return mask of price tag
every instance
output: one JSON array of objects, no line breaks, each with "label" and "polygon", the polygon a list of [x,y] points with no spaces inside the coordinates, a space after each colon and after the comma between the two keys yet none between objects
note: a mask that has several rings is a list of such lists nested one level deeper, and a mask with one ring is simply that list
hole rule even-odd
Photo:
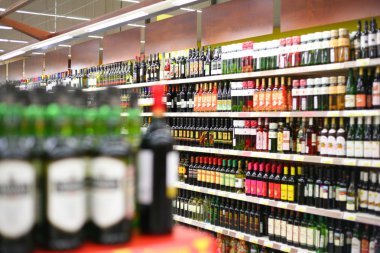
[{"label": "price tag", "polygon": [[376,160],[372,161],[372,166],[375,167],[380,168],[380,160]]},{"label": "price tag", "polygon": [[244,201],[246,201],[246,195],[242,194],[238,194],[237,197],[237,199]]},{"label": "price tag", "polygon": [[368,58],[364,58],[366,59],[357,59],[356,61],[356,65],[357,67],[368,66],[370,62],[370,59]]},{"label": "price tag", "polygon": [[294,155],[293,158],[295,161],[304,161],[304,156],[298,155]]},{"label": "price tag", "polygon": [[304,206],[299,206],[297,205],[295,209],[297,211],[302,212],[306,212],[306,207]]},{"label": "price tag", "polygon": [[328,164],[333,164],[333,158],[323,157],[321,159],[321,163]]},{"label": "price tag", "polygon": [[328,117],[338,117],[339,115],[339,111],[328,111],[327,114]]},{"label": "price tag", "polygon": [[282,208],[287,209],[288,205],[287,203],[282,202],[278,202],[277,205],[278,208]]},{"label": "price tag", "polygon": [[289,117],[290,116],[290,112],[280,112],[280,117]]},{"label": "price tag", "polygon": [[222,234],[223,233],[223,229],[219,227],[216,227],[215,230],[215,232]]},{"label": "price tag", "polygon": [[280,250],[284,252],[290,252],[291,250],[291,248],[289,246],[285,245],[281,245],[281,246]]},{"label": "price tag", "polygon": [[362,160],[358,160],[358,166],[370,167],[371,165],[371,160],[361,159]]},{"label": "price tag", "polygon": [[281,160],[290,160],[290,155],[285,154],[281,154],[280,157]]},{"label": "price tag", "polygon": [[250,116],[249,113],[245,112],[240,112],[239,114],[238,112],[238,117],[249,117]]},{"label": "price tag", "polygon": [[205,227],[205,229],[209,230],[213,230],[213,226],[210,224],[206,224]]},{"label": "price tag", "polygon": [[343,215],[343,219],[352,221],[356,221],[357,216],[355,215],[357,214],[353,214],[351,213],[345,212]]},{"label": "price tag", "polygon": [[208,189],[208,194],[212,195],[216,195],[216,191],[213,189]]},{"label": "price tag", "polygon": [[244,240],[244,235],[241,233],[237,233],[236,236],[236,238],[240,240]]},{"label": "price tag", "polygon": [[223,191],[220,191],[219,194],[220,196],[225,197],[227,196],[227,192]]},{"label": "price tag", "polygon": [[249,241],[252,242],[250,243],[258,244],[258,239],[255,237],[251,237]]},{"label": "price tag", "polygon": [[273,242],[267,241],[265,241],[264,244],[265,247],[273,248]]},{"label": "price tag", "polygon": [[267,199],[260,199],[259,202],[259,204],[265,205],[269,205],[269,200]]},{"label": "price tag", "polygon": [[354,159],[343,159],[342,162],[343,165],[353,166],[356,165],[356,160]]}]

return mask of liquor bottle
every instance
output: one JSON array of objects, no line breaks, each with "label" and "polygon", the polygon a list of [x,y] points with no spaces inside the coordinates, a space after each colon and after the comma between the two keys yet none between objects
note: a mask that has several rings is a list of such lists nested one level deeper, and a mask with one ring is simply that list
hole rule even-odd
[{"label": "liquor bottle", "polygon": [[204,66],[204,76],[210,76],[211,74],[211,69],[212,71],[211,64],[211,50],[210,45],[207,49],[207,52],[205,57]]},{"label": "liquor bottle", "polygon": [[300,154],[305,154],[306,152],[306,145],[305,130],[305,118],[302,118],[302,122],[301,125],[298,130],[298,133],[296,134],[297,138],[297,153]]},{"label": "liquor bottle", "polygon": [[356,105],[356,98],[357,86],[356,86],[353,74],[353,70],[349,68],[349,72],[346,85],[345,105],[345,109],[355,109]]},{"label": "liquor bottle", "polygon": [[314,195],[315,191],[314,172],[313,167],[307,167],[309,168],[305,168],[306,187],[305,190],[306,200],[306,204],[310,206],[314,206],[315,202],[315,200]]},{"label": "liquor bottle", "polygon": [[366,106],[366,96],[365,83],[364,74],[364,70],[363,68],[359,68],[359,75],[357,81],[356,88],[355,105],[356,109],[364,109]]},{"label": "liquor bottle", "polygon": [[206,58],[204,48],[203,46],[201,50],[200,49],[199,58],[199,75],[197,75],[201,77],[205,76],[205,70]]},{"label": "liquor bottle", "polygon": [[244,183],[245,177],[245,176],[244,172],[242,168],[241,160],[239,160],[238,163],[238,168],[235,173],[235,189],[236,193],[244,193],[244,189],[245,181]]},{"label": "liquor bottle", "polygon": [[288,166],[285,165],[284,167],[283,176],[281,179],[281,201],[288,201]]},{"label": "liquor bottle", "polygon": [[354,157],[358,158],[362,158],[364,156],[363,151],[364,153],[364,132],[363,121],[363,117],[358,117],[356,129],[355,133],[354,148]]},{"label": "liquor bottle", "polygon": [[292,235],[292,245],[296,246],[294,247],[299,247],[300,245],[300,226],[301,222],[300,218],[301,214],[300,212],[296,212],[295,218],[294,219]]},{"label": "liquor bottle", "polygon": [[139,59],[137,56],[136,58],[133,69],[133,83],[139,83],[140,81],[140,70]]},{"label": "liquor bottle", "polygon": [[368,22],[369,21],[365,20],[364,27],[364,29],[362,33],[361,32],[360,43],[361,58],[368,58],[369,56],[369,51],[368,34]]},{"label": "liquor bottle", "polygon": [[[28,253],[33,251],[33,235],[37,214],[35,210],[36,203],[35,194],[37,190],[37,171],[42,168],[36,164],[41,161],[41,150],[40,149],[46,129],[43,127],[45,122],[44,115],[45,108],[42,106],[43,92],[39,87],[37,92],[31,97],[32,101],[39,100],[38,104],[35,105],[29,104],[28,94],[20,91],[18,92],[11,88],[1,87],[2,97],[0,104],[1,110],[0,114],[1,120],[0,124],[2,129],[0,136],[1,141],[4,143],[1,148],[0,173],[1,204],[0,217],[1,221],[0,242],[0,252],[24,252]],[[21,124],[23,121],[28,122],[23,130]],[[41,179],[47,177],[46,170]],[[28,140],[32,145],[26,145]],[[37,131],[39,136],[35,137]],[[35,120],[33,115],[37,116]]]},{"label": "liquor bottle", "polygon": [[297,203],[301,205],[305,205],[306,203],[306,196],[305,189],[307,189],[306,186],[306,179],[304,175],[304,172],[301,166],[298,166],[297,168],[297,172],[298,176],[297,179],[297,183],[295,187],[296,191],[296,195],[295,199]]},{"label": "liquor bottle", "polygon": [[361,41],[361,22],[359,19],[357,22],[357,30],[355,34],[353,39],[354,49],[354,54],[352,56],[353,60],[359,59],[362,58],[361,55],[361,45],[360,47]]},{"label": "liquor bottle", "polygon": [[320,194],[322,199],[322,208],[329,209],[333,208],[335,199],[333,198],[335,197],[334,194],[333,182],[331,181],[332,177],[331,174],[332,170],[328,168],[325,170],[327,170],[325,174],[326,175],[324,179],[323,184],[320,190],[322,190],[322,194]]},{"label": "liquor bottle", "polygon": [[[171,201],[175,197],[176,191],[174,186],[176,182],[177,169],[176,166],[179,160],[177,152],[173,151],[173,146],[174,142],[162,118],[164,108],[161,101],[163,90],[162,86],[155,86],[153,91],[155,103],[153,107],[153,111],[154,119],[143,139],[138,157],[138,163],[139,175],[144,175],[144,177],[139,177],[138,182],[138,202],[140,213],[140,224],[141,232],[145,234],[163,234],[170,233],[172,229],[172,216]],[[154,176],[159,174],[163,176]]]},{"label": "liquor bottle", "polygon": [[317,153],[317,134],[313,124],[313,118],[309,118],[309,125],[307,130],[306,131],[306,148],[305,153],[309,155],[316,155]]},{"label": "liquor bottle", "polygon": [[336,152],[337,150],[336,145],[337,147],[336,138],[336,123],[335,118],[332,118],[331,120],[331,124],[330,128],[328,132],[328,143],[327,152],[328,156],[332,156],[332,157],[336,156]]},{"label": "liquor bottle", "polygon": [[282,150],[285,154],[290,153],[291,153],[293,144],[293,137],[292,130],[290,124],[290,119],[288,116],[286,119],[286,122],[283,128],[283,141]]},{"label": "liquor bottle", "polygon": [[179,98],[178,100],[180,103],[180,108],[179,112],[187,112],[188,108],[187,94],[186,87],[185,85],[182,85],[182,88],[179,94]]},{"label": "liquor bottle", "polygon": [[323,156],[327,156],[328,154],[328,128],[329,130],[328,118],[324,118],[324,126],[322,130],[321,129],[320,146],[320,155]]},{"label": "liquor bottle", "polygon": [[270,199],[274,199],[274,181],[276,174],[277,163],[273,163],[271,167],[271,173],[268,178],[268,198]]},{"label": "liquor bottle", "polygon": [[368,109],[372,109],[372,90],[373,80],[372,71],[371,69],[367,69],[365,70],[364,83],[365,88],[366,104],[366,108]]},{"label": "liquor bottle", "polygon": [[300,82],[300,87],[299,91],[300,97],[300,111],[307,111],[307,100],[308,96],[307,91],[308,91],[307,86],[307,81],[305,79],[301,79]]},{"label": "liquor bottle", "polygon": [[273,181],[274,197],[275,200],[281,200],[282,188],[281,190],[282,182],[281,178],[282,170],[282,166],[280,163],[277,167],[277,173]]},{"label": "liquor bottle", "polygon": [[160,57],[158,53],[157,54],[154,59],[155,59],[154,70],[154,81],[159,81],[160,79]]},{"label": "liquor bottle", "polygon": [[271,167],[271,165],[270,163],[266,163],[265,166],[265,173],[263,174],[262,183],[262,197],[264,198],[268,198],[268,188],[269,188],[268,184],[268,180]]},{"label": "liquor bottle", "polygon": [[199,53],[198,49],[194,49],[193,54],[193,73],[192,77],[198,77],[199,75]]},{"label": "liquor bottle", "polygon": [[379,159],[380,157],[380,117],[376,115],[375,120],[372,133],[372,158],[375,159]]},{"label": "liquor bottle", "polygon": [[371,116],[366,116],[365,119],[364,129],[363,148],[363,157],[366,158],[372,158],[372,118]]},{"label": "liquor bottle", "polygon": [[266,96],[265,97],[266,88],[265,79],[263,78],[261,82],[261,87],[258,93],[259,93],[259,104],[257,110],[260,111],[265,111],[265,102],[266,104],[265,100]]},{"label": "liquor bottle", "polygon": [[351,172],[350,182],[347,189],[347,195],[346,210],[350,212],[355,212],[357,211],[356,192],[356,186],[355,182],[356,172],[354,171]]},{"label": "liquor bottle", "polygon": [[297,198],[296,192],[297,194],[296,183],[296,178],[295,166],[291,166],[291,171],[289,179],[288,177],[287,194],[287,198],[288,202],[296,202],[297,200],[296,196]]},{"label": "liquor bottle", "polygon": [[293,80],[292,91],[291,90],[292,96],[292,111],[299,111],[300,109],[300,100],[301,96],[300,95],[299,80]]},{"label": "liquor bottle", "polygon": [[275,209],[272,205],[271,209],[270,213],[269,213],[267,225],[268,225],[268,234],[269,240],[274,241],[275,239],[275,232],[274,234],[275,229],[274,222],[275,224],[275,219],[274,215],[275,211]]},{"label": "liquor bottle", "polygon": [[263,111],[272,111],[272,94],[273,96],[272,87],[272,79],[270,78],[268,78],[268,85],[266,90],[265,91],[265,102],[264,106]]},{"label": "liquor bottle", "polygon": [[377,28],[376,19],[374,18],[371,19],[370,27],[370,31],[368,35],[369,54],[369,58],[375,58],[379,56],[378,54],[376,44],[377,46],[377,39],[376,39],[378,31]]},{"label": "liquor bottle", "polygon": [[194,103],[195,105],[194,97],[193,86],[194,85],[190,84],[188,89],[187,92],[187,112],[193,112],[194,110]]},{"label": "liquor bottle", "polygon": [[339,120],[339,128],[336,133],[336,156],[339,157],[345,157],[346,155],[346,134],[344,124],[344,119],[342,116]]},{"label": "liquor bottle", "polygon": [[306,110],[310,111],[314,110],[314,80],[313,78],[309,78],[305,81],[307,82],[306,91]]},{"label": "liquor bottle", "polygon": [[376,109],[376,108],[380,108],[380,66],[378,66],[377,65],[376,70],[375,78],[372,85],[372,100],[371,98],[372,103],[372,107]]},{"label": "liquor bottle", "polygon": [[368,208],[368,193],[369,189],[368,176],[368,171],[364,170],[360,171],[360,180],[357,186],[358,188],[358,211],[363,212],[367,212]]}]

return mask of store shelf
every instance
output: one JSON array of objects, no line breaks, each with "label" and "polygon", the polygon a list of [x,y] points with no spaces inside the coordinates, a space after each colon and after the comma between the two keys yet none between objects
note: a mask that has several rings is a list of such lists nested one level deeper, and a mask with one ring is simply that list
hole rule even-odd
[{"label": "store shelf", "polygon": [[234,156],[246,157],[259,158],[272,159],[286,161],[306,162],[313,163],[333,165],[356,166],[363,167],[376,168],[380,168],[380,159],[367,159],[347,158],[325,157],[304,155],[271,153],[265,152],[245,151],[226,149],[207,148],[197,147],[184,146],[176,145],[174,148],[179,151],[199,152],[203,153]]},{"label": "store shelf", "polygon": [[[129,84],[114,86],[120,89],[128,89],[153,86],[161,84],[162,85],[170,85],[190,83],[211,82],[215,81],[228,80],[236,80],[252,78],[256,78],[276,76],[285,75],[285,76],[298,75],[325,73],[333,71],[342,70],[359,67],[369,67],[373,66],[380,65],[380,58],[375,59],[363,59],[341,63],[336,63],[320,65],[300,67],[281,69],[261,71],[245,73],[222,75],[210,76],[194,78],[183,79],[173,80],[163,80],[155,82],[150,82],[133,84]],[[82,89],[85,91],[95,91],[100,90],[105,88],[103,87],[95,87],[91,88]]]},{"label": "store shelf", "polygon": [[[270,118],[287,117],[350,117],[380,116],[380,109],[371,109],[369,110],[353,110],[331,111],[305,111],[283,112],[168,112],[163,115],[166,117],[213,117],[236,118],[253,118],[266,117]],[[141,116],[146,117],[152,116],[152,113],[148,112],[149,113],[142,113]],[[126,113],[121,113],[121,114],[124,117],[129,115]]]},{"label": "store shelf", "polygon": [[[216,240],[211,236],[206,234],[183,226],[175,226],[173,233],[169,235],[157,236],[146,236],[134,235],[130,243],[116,246],[102,246],[91,243],[87,243],[79,249],[76,250],[66,251],[72,253],[134,253],[153,252],[157,253],[180,252],[198,253],[205,252],[216,253]],[[38,250],[33,253],[55,253],[58,251],[52,251]]]},{"label": "store shelf", "polygon": [[218,226],[212,225],[208,223],[198,221],[183,217],[174,214],[174,219],[175,221],[187,224],[218,233],[232,237],[241,240],[245,240],[245,241],[270,248],[279,250],[285,252],[298,253],[316,252],[314,251],[310,251],[303,249],[272,241],[267,238],[269,237],[258,237],[236,231]]},{"label": "store shelf", "polygon": [[244,194],[240,194],[223,191],[219,190],[196,186],[191,185],[180,182],[179,181],[176,185],[177,188],[198,192],[205,193],[216,196],[228,198],[253,203],[274,207],[306,213],[338,219],[342,219],[362,223],[374,225],[380,225],[380,217],[378,216],[362,213],[357,213],[343,212],[338,210],[317,208],[315,207],[290,203],[279,201],[266,199],[257,197],[247,196]]}]

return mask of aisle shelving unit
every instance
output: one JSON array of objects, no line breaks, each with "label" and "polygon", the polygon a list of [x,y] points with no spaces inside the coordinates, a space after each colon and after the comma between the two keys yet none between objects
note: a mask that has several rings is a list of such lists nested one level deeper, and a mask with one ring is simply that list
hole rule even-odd
[{"label": "aisle shelving unit", "polygon": [[[269,70],[253,72],[233,74],[221,75],[210,76],[194,78],[171,80],[163,80],[152,82],[119,85],[115,86],[119,89],[131,89],[135,88],[148,87],[158,85],[171,85],[191,83],[212,82],[224,80],[240,80],[252,78],[256,78],[278,76],[286,76],[318,74],[336,71],[345,70],[350,68],[365,67],[371,67],[375,66],[380,65],[380,58],[375,59],[371,59],[367,58],[354,61],[350,61],[341,63],[335,63],[320,65],[309,66],[289,68],[283,69]],[[82,90],[88,92],[102,90],[106,87],[93,87],[84,89]]]},{"label": "aisle shelving unit", "polygon": [[223,155],[235,156],[255,158],[276,159],[274,160],[289,161],[304,162],[313,163],[333,165],[356,166],[374,168],[380,168],[380,159],[368,159],[346,158],[333,157],[313,156],[307,155],[289,154],[271,153],[267,152],[245,151],[226,149],[208,148],[198,147],[184,146],[176,145],[174,148],[179,151],[194,152],[206,153],[210,154]]},{"label": "aisle shelving unit", "polygon": [[380,225],[380,217],[364,213],[353,213],[341,211],[334,209],[325,209],[291,203],[279,201],[250,196],[246,196],[245,194],[240,194],[202,187],[186,184],[182,182],[178,182],[176,186],[180,189],[210,194],[211,195],[216,196],[258,204],[284,209],[306,213],[337,219],[341,219],[351,221],[367,224],[376,225]]},{"label": "aisle shelving unit", "polygon": [[303,249],[295,247],[290,246],[282,243],[272,241],[267,237],[258,237],[244,233],[229,229],[203,222],[194,220],[176,215],[174,215],[174,220],[178,222],[183,223],[194,226],[221,234],[229,236],[234,238],[270,248],[282,251],[282,252],[301,253],[316,252],[314,251],[310,251]]},{"label": "aisle shelving unit", "polygon": [[[167,112],[163,115],[166,117],[211,117],[234,118],[258,118],[262,117],[275,118],[282,117],[280,118],[289,117],[308,117],[306,118],[315,117],[355,117],[376,116],[380,116],[380,109],[370,109],[368,110],[352,110],[330,111],[304,111],[270,112]],[[141,116],[146,117],[151,117],[153,113],[147,112],[141,114]],[[125,113],[121,113],[121,116],[124,117],[128,116],[128,113],[123,112]]]}]

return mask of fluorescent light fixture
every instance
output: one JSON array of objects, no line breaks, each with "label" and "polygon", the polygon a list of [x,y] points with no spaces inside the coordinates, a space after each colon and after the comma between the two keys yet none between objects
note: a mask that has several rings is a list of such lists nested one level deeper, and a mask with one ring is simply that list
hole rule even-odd
[{"label": "fluorescent light fixture", "polygon": [[99,48],[99,51],[103,51],[103,48]]},{"label": "fluorescent light fixture", "polygon": [[191,12],[195,12],[196,10],[189,8],[179,8],[182,10]]},{"label": "fluorescent light fixture", "polygon": [[145,41],[140,41],[140,43],[145,43]]},{"label": "fluorescent light fixture", "polygon": [[39,52],[32,52],[32,55],[45,55],[45,53]]},{"label": "fluorescent light fixture", "polygon": [[172,1],[172,5],[179,6],[190,3],[195,1],[197,0],[177,0],[173,2]]},{"label": "fluorescent light fixture", "polygon": [[61,47],[65,47],[70,48],[71,46],[72,45],[60,44],[57,46]]},{"label": "fluorescent light fixture", "polygon": [[0,60],[4,60],[9,59],[14,57],[25,53],[26,52],[22,50],[19,50],[15,51],[5,54],[1,56],[0,55]]},{"label": "fluorescent light fixture", "polygon": [[14,28],[8,26],[4,26],[0,25],[0,29],[6,30],[10,30]]},{"label": "fluorescent light fixture", "polygon": [[58,43],[72,38],[72,36],[66,35],[64,36],[62,36],[49,39],[40,42],[35,44],[33,47],[33,49],[37,49],[41,48]]},{"label": "fluorescent light fixture", "polygon": [[[33,15],[44,16],[53,17],[69,19],[78,20],[87,21],[91,20],[89,18],[77,17],[71,16],[59,15],[44,13],[28,11],[21,10],[17,10],[16,13],[25,14]],[[1,13],[2,12],[6,10],[4,8],[0,8]]]},{"label": "fluorescent light fixture", "polygon": [[21,40],[8,40],[8,42],[17,43],[25,44],[29,43],[29,42]]},{"label": "fluorescent light fixture", "polygon": [[202,10],[197,10],[198,13],[202,13]]},{"label": "fluorescent light fixture", "polygon": [[5,50],[0,49],[0,52],[4,52]]},{"label": "fluorescent light fixture", "polygon": [[145,25],[133,24],[127,24],[128,26],[137,27],[145,27],[143,28],[147,27]]},{"label": "fluorescent light fixture", "polygon": [[102,36],[90,35],[87,37],[92,38],[103,39],[103,37]]},{"label": "fluorescent light fixture", "polygon": [[19,43],[26,44],[30,42],[19,40],[14,40],[4,39],[0,39],[0,42],[6,42],[15,43]]},{"label": "fluorescent light fixture", "polygon": [[100,24],[96,24],[90,27],[85,31],[88,32],[92,32],[106,28],[112,26],[116,25],[132,20],[148,15],[149,14],[143,11],[141,11],[133,14],[128,14],[124,16],[118,17],[113,19],[107,20],[103,22],[100,22]]},{"label": "fluorescent light fixture", "polygon": [[140,3],[140,1],[134,0],[120,0],[124,2],[136,3]]}]

